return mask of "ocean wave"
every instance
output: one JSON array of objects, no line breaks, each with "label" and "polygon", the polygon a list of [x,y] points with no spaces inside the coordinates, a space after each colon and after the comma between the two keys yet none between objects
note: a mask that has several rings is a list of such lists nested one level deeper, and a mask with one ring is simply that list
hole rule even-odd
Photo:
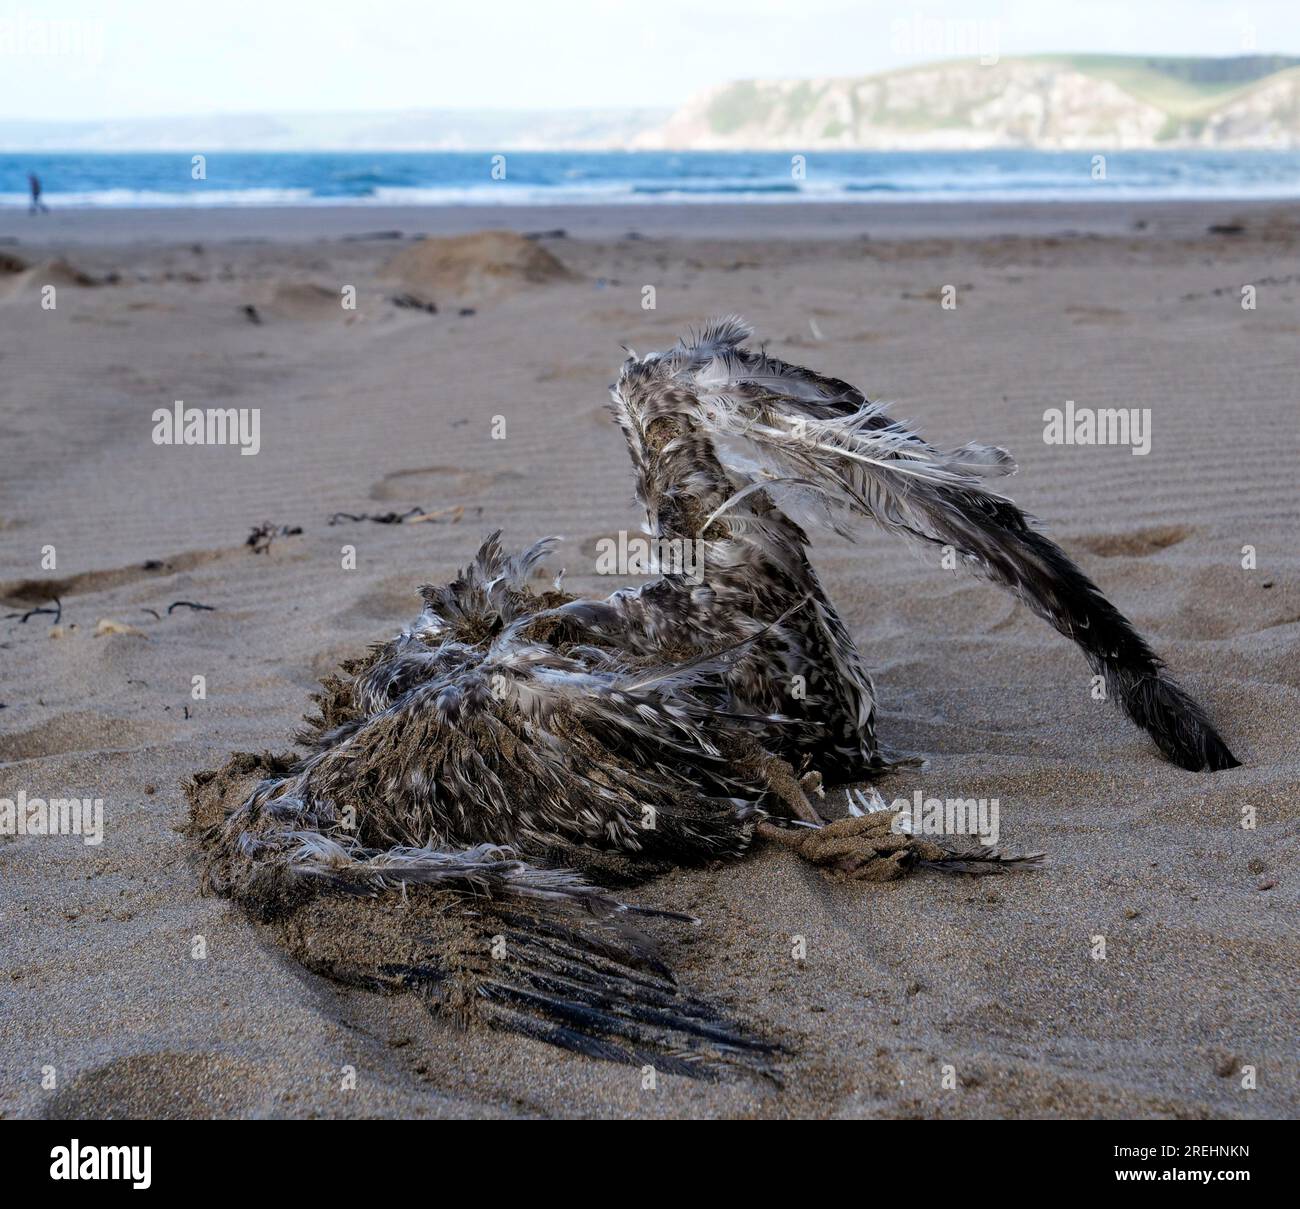
[{"label": "ocean wave", "polygon": [[678,183],[633,185],[632,193],[639,196],[643,195],[674,194],[686,196],[698,195],[705,197],[727,195],[799,194],[805,191],[793,182],[783,182],[763,184],[747,182],[688,185]]},{"label": "ocean wave", "polygon": [[852,203],[862,205],[903,201],[1085,201],[1261,198],[1275,200],[1300,198],[1300,153],[1114,153],[1108,157],[1108,179],[1093,181],[1090,157],[1072,153],[1003,151],[979,153],[825,153],[808,157],[805,177],[791,178],[790,157],[779,153],[598,153],[510,152],[508,180],[492,180],[490,157],[479,153],[223,153],[210,156],[206,181],[191,181],[189,160],[170,153],[0,153],[0,206],[27,207],[26,172],[37,171],[46,183],[44,199],[54,209],[351,206],[477,206]]},{"label": "ocean wave", "polygon": [[[115,188],[74,192],[44,191],[41,199],[51,207],[70,208],[152,208],[297,206],[312,204],[315,197],[309,188],[255,188],[185,192]],[[28,193],[0,193],[0,205],[26,207],[30,201]]]},{"label": "ocean wave", "polygon": [[[317,194],[295,189],[260,189],[215,191],[198,196],[119,189],[75,194],[44,193],[43,200],[51,209],[184,209],[286,207],[513,207],[700,204],[800,204],[819,205],[839,202],[866,205],[911,202],[1081,202],[1191,200],[1294,200],[1300,196],[1300,186],[1259,189],[1246,194],[1230,186],[1186,188],[1175,193],[1161,188],[1121,187],[1107,189],[963,190],[959,188],[914,190],[847,187],[813,193],[741,190],[711,191],[668,189],[646,192],[539,188],[505,192],[468,188],[388,189],[368,194]],[[24,193],[0,193],[0,207],[26,209],[29,199]]]}]

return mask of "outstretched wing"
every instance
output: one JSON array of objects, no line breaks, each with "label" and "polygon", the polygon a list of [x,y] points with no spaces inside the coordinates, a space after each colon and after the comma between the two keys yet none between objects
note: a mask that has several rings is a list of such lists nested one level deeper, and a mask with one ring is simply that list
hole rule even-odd
[{"label": "outstretched wing", "polygon": [[586,1055],[698,1078],[718,1078],[730,1072],[768,1074],[778,1048],[742,1028],[717,1007],[682,990],[636,919],[658,917],[682,926],[697,922],[682,914],[632,906],[570,870],[521,861],[512,851],[485,844],[458,852],[423,849],[359,850],[313,828],[250,792],[260,783],[282,779],[291,769],[290,758],[236,752],[221,770],[199,774],[189,784],[191,831],[201,846],[205,886],[231,898],[276,930],[285,948],[307,967],[340,982],[384,993],[417,995],[434,1015],[464,1026],[475,1022],[525,1035]]},{"label": "outstretched wing", "polygon": [[[1238,763],[1199,705],[1165,673],[1161,660],[1094,583],[1007,498],[989,488],[988,479],[1014,472],[1014,463],[1004,449],[972,444],[948,452],[935,447],[846,384],[743,347],[751,330],[736,318],[727,318],[666,353],[626,364],[616,394],[632,398],[636,416],[672,417],[697,440],[707,438],[733,489],[707,509],[699,534],[716,521],[743,530],[774,523],[751,505],[755,496],[769,499],[801,526],[824,525],[846,533],[846,519],[865,516],[906,537],[954,548],[968,568],[1003,586],[1080,647],[1095,670],[1105,676],[1109,693],[1172,761],[1191,770],[1231,768]],[[633,457],[644,476],[649,444],[643,438]]]},{"label": "outstretched wing", "polygon": [[714,1075],[732,1065],[761,1070],[772,1051],[706,1003],[679,990],[642,927],[651,918],[680,925],[696,922],[688,914],[633,906],[606,889],[670,867],[740,855],[752,839],[759,775],[735,764],[747,736],[714,719],[719,694],[716,658],[664,664],[598,634],[560,592],[533,594],[526,581],[548,542],[508,557],[493,534],[451,585],[421,590],[426,608],[401,634],[327,678],[301,741],[311,750],[305,758],[235,755],[220,772],[201,774],[189,785],[194,833],[201,844],[206,884],[277,927],[285,944],[305,965],[352,984],[417,994],[438,1014],[522,1032],[587,1054],[689,1074]]}]

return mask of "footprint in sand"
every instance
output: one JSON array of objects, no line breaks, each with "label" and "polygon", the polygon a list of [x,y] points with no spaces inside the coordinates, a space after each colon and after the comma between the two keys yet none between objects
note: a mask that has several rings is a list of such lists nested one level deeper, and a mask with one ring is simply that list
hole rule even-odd
[{"label": "footprint in sand", "polygon": [[1096,325],[1115,326],[1126,322],[1126,313],[1121,310],[1104,306],[1073,305],[1065,307],[1065,314],[1073,316],[1074,325]]},{"label": "footprint in sand", "polygon": [[1101,534],[1074,538],[1073,542],[1099,557],[1142,557],[1170,547],[1184,541],[1195,531],[1187,526],[1170,525],[1110,534]]},{"label": "footprint in sand", "polygon": [[554,381],[585,382],[591,384],[595,390],[603,390],[611,375],[611,366],[608,360],[599,362],[591,359],[586,361],[554,363],[541,371],[535,376],[535,382],[542,383]]},{"label": "footprint in sand", "polygon": [[[331,620],[358,633],[358,628],[372,624],[390,628],[393,618],[415,617],[422,607],[417,588],[422,581],[418,573],[388,577],[364,591],[345,607],[331,615]],[[331,662],[324,670],[334,670]],[[353,647],[363,647],[364,643],[356,643]],[[351,655],[357,654],[359,650],[351,649]]]},{"label": "footprint in sand", "polygon": [[172,738],[172,731],[160,722],[143,722],[120,718],[113,718],[92,711],[69,711],[58,714],[27,729],[0,735],[0,762],[36,759],[69,753],[128,750],[168,741]]},{"label": "footprint in sand", "polygon": [[370,489],[370,499],[377,501],[419,501],[423,506],[435,508],[463,502],[465,497],[481,493],[501,483],[518,481],[526,477],[517,471],[477,471],[451,466],[438,465],[429,467],[398,470],[388,474]]},{"label": "footprint in sand", "polygon": [[350,323],[359,316],[360,311],[345,308],[343,295],[339,289],[330,288],[309,282],[291,282],[281,281],[276,283],[259,298],[258,312],[263,312],[273,319],[292,321],[338,320]]},{"label": "footprint in sand", "polygon": [[185,552],[165,558],[118,568],[87,571],[61,577],[36,578],[0,583],[0,602],[16,605],[33,605],[74,596],[104,591],[146,580],[161,578],[191,570],[239,552],[241,548],[221,548]]},{"label": "footprint in sand", "polygon": [[236,1097],[234,1103],[254,1104],[270,1092],[268,1068],[217,1054],[164,1052],[120,1057],[75,1078],[48,1100],[41,1117],[46,1120],[188,1119],[226,1115],[232,1111],[232,1088]]}]

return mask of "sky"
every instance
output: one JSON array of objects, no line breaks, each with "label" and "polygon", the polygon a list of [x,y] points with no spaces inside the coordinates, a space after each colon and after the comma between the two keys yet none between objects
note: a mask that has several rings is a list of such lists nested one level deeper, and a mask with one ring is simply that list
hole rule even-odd
[{"label": "sky", "polygon": [[1007,56],[1050,51],[1206,55],[1258,52],[1300,54],[1300,0],[1252,0],[1244,4],[1175,0],[938,0],[917,5],[859,0],[459,0],[50,0],[0,0],[0,118],[50,121],[294,111],[387,111],[430,108],[531,109],[675,106],[705,87],[735,79],[860,75],[947,57]]}]

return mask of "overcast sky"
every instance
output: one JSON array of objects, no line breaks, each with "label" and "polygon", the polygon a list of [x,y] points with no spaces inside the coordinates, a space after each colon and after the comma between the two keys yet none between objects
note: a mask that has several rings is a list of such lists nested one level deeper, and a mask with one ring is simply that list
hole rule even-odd
[{"label": "overcast sky", "polygon": [[936,0],[916,5],[858,0],[640,0],[249,0],[0,0],[0,117],[44,120],[166,116],[287,110],[394,110],[410,108],[537,108],[677,105],[702,87],[738,78],[858,75],[952,55],[1012,55],[1048,51],[1222,55],[1248,52],[1300,53],[1300,0],[1253,0],[1245,4],[1176,0]]}]

